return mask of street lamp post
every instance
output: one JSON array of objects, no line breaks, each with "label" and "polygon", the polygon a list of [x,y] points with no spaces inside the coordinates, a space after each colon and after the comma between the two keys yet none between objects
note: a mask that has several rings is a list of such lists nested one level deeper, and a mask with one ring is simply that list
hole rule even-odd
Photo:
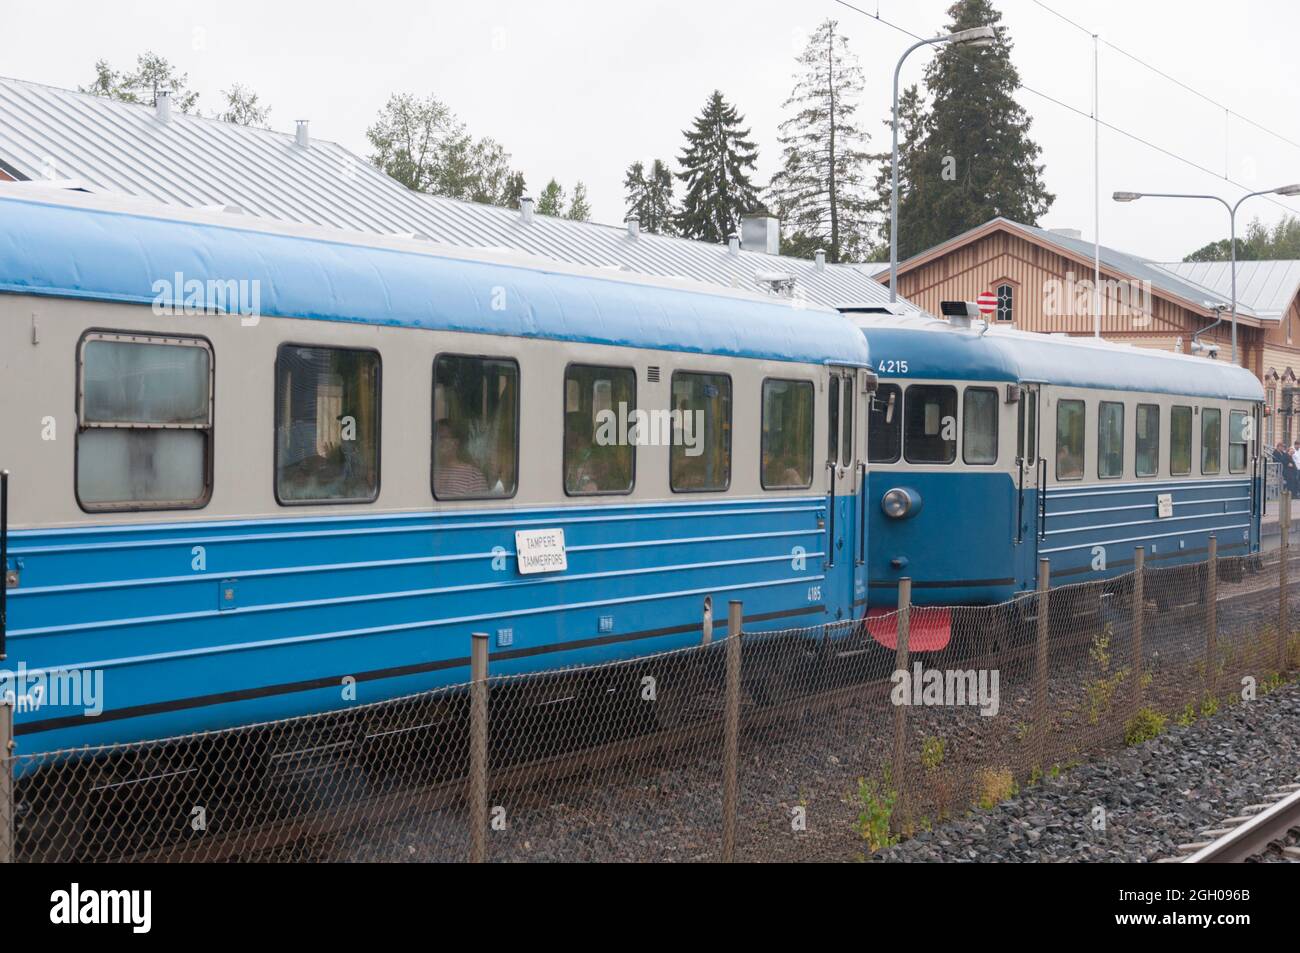
[{"label": "street lamp post", "polygon": [[914,51],[924,46],[948,43],[978,47],[992,46],[996,39],[996,32],[992,26],[983,26],[919,41],[906,49],[898,61],[894,74],[893,87],[891,179],[890,254],[890,303],[897,301],[898,227],[898,137],[899,131],[898,100],[899,78],[904,61]]},{"label": "street lamp post", "polygon": [[1132,202],[1142,198],[1160,198],[1195,199],[1217,201],[1228,210],[1230,218],[1231,328],[1231,359],[1234,365],[1237,361],[1237,326],[1235,217],[1239,208],[1247,199],[1258,196],[1273,194],[1285,196],[1300,196],[1300,184],[1292,184],[1280,187],[1252,192],[1242,196],[1234,205],[1219,196],[1211,195],[1171,193],[1147,193],[1118,191],[1113,193],[1113,200],[1117,202]]}]

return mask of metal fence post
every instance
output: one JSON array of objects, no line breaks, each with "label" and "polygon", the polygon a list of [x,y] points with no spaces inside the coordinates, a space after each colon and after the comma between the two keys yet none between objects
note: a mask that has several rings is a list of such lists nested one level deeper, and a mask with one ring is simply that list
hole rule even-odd
[{"label": "metal fence post", "polygon": [[15,857],[14,830],[15,807],[14,802],[13,767],[12,757],[14,749],[13,732],[14,707],[6,700],[0,700],[0,863],[12,863]]},{"label": "metal fence post", "polygon": [[713,632],[714,624],[713,619],[712,596],[706,596],[704,600],[702,616],[702,644],[706,645],[711,643],[713,639]]},{"label": "metal fence post", "polygon": [[1035,665],[1035,689],[1034,712],[1035,730],[1039,736],[1040,742],[1045,747],[1047,732],[1047,685],[1048,679],[1049,615],[1050,562],[1047,557],[1040,557],[1038,565],[1037,596],[1037,623]]},{"label": "metal fence post", "polygon": [[1217,559],[1217,536],[1211,533],[1208,540],[1208,552],[1206,566],[1206,650],[1207,674],[1210,696],[1217,694],[1217,583],[1218,578]]},{"label": "metal fence post", "polygon": [[1284,489],[1281,495],[1281,505],[1279,517],[1280,529],[1279,570],[1279,609],[1278,634],[1280,670],[1284,671],[1289,667],[1286,663],[1290,637],[1289,626],[1289,604],[1288,581],[1289,542],[1291,520],[1291,498],[1289,493]]},{"label": "metal fence post", "polygon": [[1132,665],[1134,676],[1133,703],[1133,712],[1139,711],[1142,707],[1144,688],[1143,684],[1144,666],[1143,630],[1145,593],[1144,581],[1145,546],[1136,546],[1134,554],[1134,576],[1132,596]]},{"label": "metal fence post", "polygon": [[741,638],[743,626],[743,603],[739,600],[730,600],[728,607],[727,650],[726,655],[722,811],[723,815],[722,846],[722,863],[734,863],[736,840],[738,797],[739,722],[741,679]]},{"label": "metal fence post", "polygon": [[[911,577],[903,577],[899,580],[898,591],[895,672],[907,672],[909,663],[910,619],[910,600],[912,585]],[[894,738],[891,765],[892,781],[901,801],[904,785],[907,703],[911,699],[905,699],[904,704],[896,705],[894,715]]]},{"label": "metal fence post", "polygon": [[471,831],[470,848],[470,863],[483,863],[486,858],[486,844],[488,817],[487,769],[488,741],[488,633],[476,632],[472,634],[471,655],[469,783],[469,810]]}]

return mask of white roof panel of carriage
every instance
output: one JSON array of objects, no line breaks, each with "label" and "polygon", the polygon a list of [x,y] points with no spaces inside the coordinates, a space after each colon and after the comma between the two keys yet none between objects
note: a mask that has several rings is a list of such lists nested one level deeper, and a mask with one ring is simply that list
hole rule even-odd
[{"label": "white roof panel of carriage", "polygon": [[526,224],[518,211],[414,193],[341,145],[312,136],[306,149],[296,143],[296,135],[252,128],[173,111],[169,121],[160,121],[154,108],[12,79],[0,78],[0,169],[20,179],[70,180],[90,191],[140,197],[186,207],[232,207],[246,214],[278,221],[324,226],[371,234],[414,236],[461,247],[521,250],[559,261],[668,277],[679,277],[751,291],[767,291],[758,275],[776,273],[794,278],[796,295],[822,305],[887,303],[889,291],[861,270],[844,264],[819,267],[809,260],[742,250],[733,254],[723,245],[645,234],[632,239],[625,228],[536,216]]}]

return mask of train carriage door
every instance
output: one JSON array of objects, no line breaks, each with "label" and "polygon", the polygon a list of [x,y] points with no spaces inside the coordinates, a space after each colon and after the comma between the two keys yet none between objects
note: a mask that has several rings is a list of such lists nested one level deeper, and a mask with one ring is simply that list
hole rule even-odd
[{"label": "train carriage door", "polygon": [[[831,367],[826,391],[827,431],[825,478],[827,501],[824,603],[837,619],[846,618],[848,605],[855,599],[865,597],[865,551],[860,552],[858,527],[861,463],[865,458],[865,441],[859,432],[865,417],[865,388],[868,377],[860,377],[856,368]],[[863,595],[856,595],[860,587]]]},{"label": "train carriage door", "polygon": [[1042,502],[1042,490],[1045,483],[1045,460],[1041,452],[1040,384],[1031,382],[1024,382],[1018,385],[1020,391],[1017,403],[1017,439],[1014,477],[1016,481],[1016,521],[1015,534],[1017,574],[1020,580],[1031,580],[1036,576],[1037,552],[1041,532]]}]

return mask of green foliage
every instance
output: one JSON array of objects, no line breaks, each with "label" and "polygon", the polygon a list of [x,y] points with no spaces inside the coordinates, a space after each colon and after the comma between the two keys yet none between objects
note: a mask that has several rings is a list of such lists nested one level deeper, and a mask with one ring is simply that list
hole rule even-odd
[{"label": "green foliage", "polygon": [[899,838],[891,832],[892,818],[899,794],[890,786],[888,776],[883,781],[859,779],[857,796],[861,806],[858,821],[858,831],[867,843],[869,851],[874,852],[896,844]]},{"label": "green foliage", "polygon": [[510,155],[492,138],[474,139],[446,105],[432,95],[421,98],[404,93],[392,95],[366,133],[373,150],[370,161],[390,176],[413,190],[487,204],[514,205],[524,191],[523,175],[509,167]]},{"label": "green foliage", "polygon": [[538,214],[556,217],[562,217],[564,213],[565,194],[563,188],[553,177],[547,184],[538,198],[536,209]]},{"label": "green foliage", "polygon": [[79,88],[81,92],[132,103],[154,104],[159,91],[166,91],[171,94],[174,107],[184,114],[196,110],[199,94],[187,88],[188,74],[180,73],[163,57],[151,51],[147,51],[137,57],[135,71],[119,71],[112,69],[107,60],[98,60],[95,64],[96,76],[89,86]]},{"label": "green foliage", "polygon": [[721,244],[739,230],[741,215],[761,209],[761,203],[750,177],[757,164],[757,148],[748,128],[742,128],[743,118],[735,107],[725,101],[721,92],[715,90],[690,128],[684,132],[686,143],[677,163],[684,169],[678,176],[687,185],[678,221],[679,233],[685,237]]},{"label": "green foliage", "polygon": [[[1237,261],[1264,260],[1300,259],[1300,218],[1285,214],[1282,219],[1269,228],[1257,218],[1253,219],[1247,227],[1245,235],[1237,239]],[[1201,247],[1184,258],[1185,262],[1225,262],[1231,260],[1231,245],[1229,239],[1221,239]]]},{"label": "green foliage", "polygon": [[[1219,700],[1213,696],[1206,696],[1201,705],[1200,711],[1201,717],[1210,717],[1216,714],[1219,709]],[[1234,695],[1233,698],[1238,697]]]},{"label": "green foliage", "polygon": [[1125,744],[1131,746],[1141,744],[1158,736],[1164,731],[1167,721],[1166,716],[1150,707],[1143,707],[1136,712],[1126,725],[1125,730]]},{"label": "green foliage", "polygon": [[936,768],[943,762],[946,748],[944,740],[935,736],[928,736],[923,740],[921,756],[921,763],[927,770]]},{"label": "green foliage", "polygon": [[1192,724],[1197,718],[1197,711],[1194,703],[1188,702],[1185,706],[1183,710],[1175,720],[1175,724],[1181,727],[1186,727]]},{"label": "green foliage", "polygon": [[226,99],[226,107],[214,117],[229,123],[265,129],[269,128],[268,123],[270,108],[260,104],[258,94],[237,83],[228,90],[223,90],[222,94]]},{"label": "green foliage", "polygon": [[627,205],[626,219],[636,218],[642,229],[649,233],[673,235],[676,231],[676,212],[673,195],[674,179],[672,171],[663,160],[654,159],[648,174],[642,162],[638,161],[631,164],[626,173],[624,183]]},{"label": "green foliage", "polygon": [[957,0],[948,10],[951,21],[944,33],[991,25],[998,33],[993,47],[975,48],[951,44],[938,47],[926,70],[925,83],[931,107],[922,120],[911,154],[900,159],[900,178],[906,171],[906,186],[899,194],[899,259],[906,258],[999,216],[1034,226],[1056,198],[1045,187],[1039,147],[1030,137],[1031,118],[1015,98],[1020,79],[1011,59],[1012,44],[1007,29],[990,0]]},{"label": "green foliage", "polygon": [[816,28],[798,59],[799,69],[793,91],[783,106],[790,114],[779,126],[783,152],[782,165],[769,186],[769,202],[792,233],[787,248],[807,253],[823,248],[830,262],[863,260],[870,252],[870,201],[864,188],[868,155],[863,147],[868,138],[855,117],[864,85],[863,73],[835,19],[826,19]]},{"label": "green foliage", "polygon": [[1010,768],[989,768],[980,769],[976,778],[977,804],[982,809],[990,809],[1018,793],[1018,788]]},{"label": "green foliage", "polygon": [[588,198],[587,189],[583,181],[577,181],[565,217],[575,221],[589,221],[591,216],[591,209]]}]

